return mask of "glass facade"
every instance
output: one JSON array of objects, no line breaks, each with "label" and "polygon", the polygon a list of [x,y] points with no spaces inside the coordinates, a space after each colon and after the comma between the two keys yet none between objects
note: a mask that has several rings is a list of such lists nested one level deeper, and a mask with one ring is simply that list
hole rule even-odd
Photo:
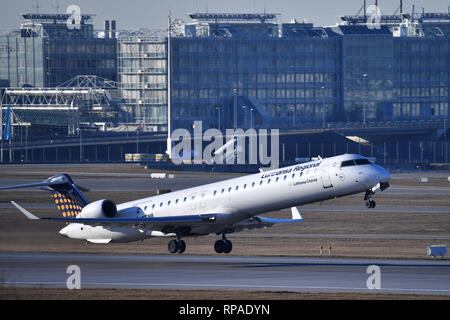
[{"label": "glass facade", "polygon": [[[276,123],[279,127],[291,127],[301,123],[336,120],[339,114],[340,99],[340,40],[336,37],[292,35],[278,38],[278,32],[271,32],[277,25],[267,24],[263,34],[236,34],[232,37],[178,37],[172,39],[171,65],[172,69],[172,96],[173,120],[176,126],[190,127],[195,120],[203,120],[203,127],[223,127],[231,128],[235,125],[241,128],[260,126]],[[217,25],[210,29],[220,29]],[[260,25],[258,30],[263,29]]]},{"label": "glass facade", "polygon": [[202,120],[204,128],[212,127],[229,128],[236,126],[241,128],[271,125],[279,128],[294,129],[354,123],[371,124],[382,122],[434,119],[441,120],[448,115],[449,96],[450,22],[422,21],[420,26],[399,35],[394,31],[399,24],[388,24],[372,29],[362,24],[318,28],[306,23],[277,24],[273,23],[228,23],[210,22],[185,25],[184,34],[172,36],[171,68],[172,104],[174,126],[191,128],[194,121]]},{"label": "glass facade", "polygon": [[361,26],[359,33],[354,34],[354,30],[350,30],[349,34],[345,34],[346,29],[355,29],[355,27],[346,28],[342,26],[345,35],[342,39],[343,43],[343,87],[344,97],[343,101],[344,113],[340,120],[347,122],[361,122],[365,123],[370,122],[392,120],[393,78],[393,40],[391,32],[386,28],[371,30]]},{"label": "glass facade", "polygon": [[450,81],[449,77],[450,73],[450,40],[448,36],[440,36],[442,37],[402,38],[395,38],[394,45],[394,102],[393,115],[394,119],[407,120],[414,120],[421,119],[425,120],[446,118],[448,115],[448,109],[450,100],[449,93]]},{"label": "glass facade", "polygon": [[84,16],[79,29],[69,29],[66,24],[66,15],[42,14],[29,15],[25,14],[26,23],[22,24],[20,29],[0,36],[0,79],[9,80],[11,87],[31,86],[36,87],[55,87],[79,75],[94,75],[117,82],[117,40],[113,38],[95,36],[92,24],[84,23],[92,17]]},{"label": "glass facade", "polygon": [[9,80],[9,86],[16,87],[21,87],[24,85],[29,85],[37,87],[43,87],[44,85],[45,78],[43,50],[43,38],[39,37],[23,37],[20,31],[16,31],[4,36],[0,37],[0,79]]},{"label": "glass facade", "polygon": [[120,89],[121,95],[125,102],[121,105],[125,114],[123,122],[130,123],[138,123],[142,125],[144,130],[156,131],[161,129],[162,125],[166,126],[167,120],[167,70],[166,65],[167,61],[166,46],[167,42],[164,37],[120,37],[119,42],[119,73]]}]

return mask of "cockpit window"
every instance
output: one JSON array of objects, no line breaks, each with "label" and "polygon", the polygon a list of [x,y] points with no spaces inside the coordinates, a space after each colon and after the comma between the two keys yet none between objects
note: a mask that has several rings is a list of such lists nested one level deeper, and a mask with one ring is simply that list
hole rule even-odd
[{"label": "cockpit window", "polygon": [[341,167],[345,167],[359,165],[364,165],[373,164],[367,159],[356,159],[354,160],[347,160],[342,162]]},{"label": "cockpit window", "polygon": [[373,164],[367,159],[356,159],[355,161],[356,165],[360,165]]},{"label": "cockpit window", "polygon": [[341,167],[354,166],[355,164],[356,163],[352,160],[346,160],[348,161],[343,161],[341,165]]}]

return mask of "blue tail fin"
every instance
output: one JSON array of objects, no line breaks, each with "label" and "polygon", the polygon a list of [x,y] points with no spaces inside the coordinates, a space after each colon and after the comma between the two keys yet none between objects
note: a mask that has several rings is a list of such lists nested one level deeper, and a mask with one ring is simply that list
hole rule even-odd
[{"label": "blue tail fin", "polygon": [[65,174],[55,176],[51,177],[45,180],[51,182],[59,179],[62,183],[52,184],[47,185],[46,188],[51,194],[51,196],[56,205],[59,214],[63,215],[65,217],[74,217],[78,215],[81,211],[83,207],[89,203],[88,201],[78,188],[73,182],[69,175]]},{"label": "blue tail fin", "polygon": [[80,213],[83,207],[90,203],[89,202],[72,180],[68,174],[60,174],[51,177],[43,181],[43,182],[19,185],[3,187],[0,188],[1,190],[30,187],[39,187],[50,192],[51,196],[57,207],[58,213],[66,217],[74,217]]}]

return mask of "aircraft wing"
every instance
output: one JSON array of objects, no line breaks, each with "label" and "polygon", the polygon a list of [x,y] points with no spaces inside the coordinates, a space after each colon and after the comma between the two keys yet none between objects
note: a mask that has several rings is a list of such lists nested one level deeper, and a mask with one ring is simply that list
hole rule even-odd
[{"label": "aircraft wing", "polygon": [[177,224],[215,222],[215,215],[195,215],[181,216],[159,217],[153,217],[123,218],[119,217],[115,218],[87,218],[65,217],[38,217],[27,210],[15,202],[11,201],[12,204],[30,220],[36,220],[59,221],[71,223],[96,224]]},{"label": "aircraft wing", "polygon": [[[89,225],[104,225],[113,224],[136,225],[148,224],[153,226],[157,229],[166,229],[167,232],[180,228],[202,225],[215,222],[218,217],[223,214],[211,214],[193,215],[179,216],[157,217],[144,217],[130,218],[126,217],[108,218],[87,218],[65,217],[38,217],[27,210],[15,202],[11,201],[12,204],[30,220],[53,221],[58,221],[70,223],[81,223]],[[278,219],[259,216],[255,216],[235,224],[232,227],[238,232],[244,229],[267,228],[279,223],[293,223],[304,221],[296,207],[291,207],[292,219]]]}]

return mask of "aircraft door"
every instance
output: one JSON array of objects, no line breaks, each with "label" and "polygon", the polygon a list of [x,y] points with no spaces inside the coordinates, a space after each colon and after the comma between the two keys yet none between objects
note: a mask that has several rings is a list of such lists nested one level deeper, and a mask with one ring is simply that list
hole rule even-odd
[{"label": "aircraft door", "polygon": [[329,188],[333,187],[330,176],[328,171],[322,171],[321,173],[321,177],[323,188]]}]

